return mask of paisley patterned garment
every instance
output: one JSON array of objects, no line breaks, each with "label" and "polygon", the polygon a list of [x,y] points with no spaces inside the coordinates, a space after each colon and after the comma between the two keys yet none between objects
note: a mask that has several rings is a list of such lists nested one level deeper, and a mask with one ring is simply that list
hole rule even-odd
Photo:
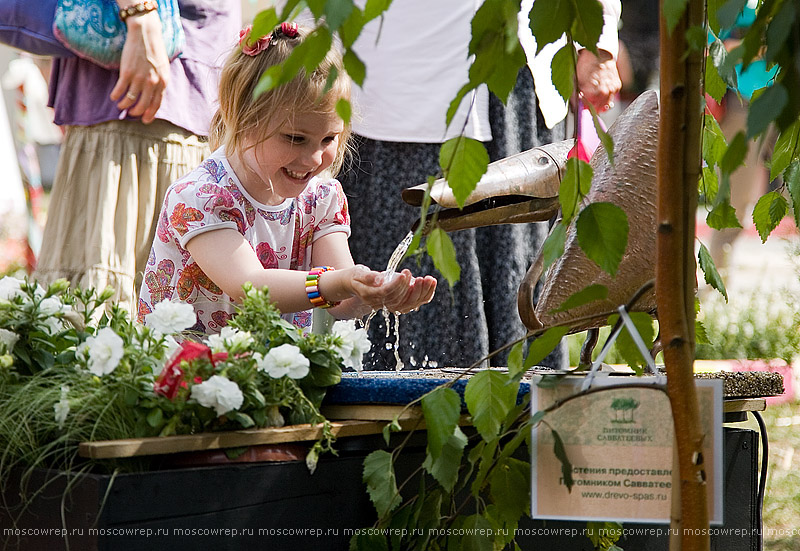
[{"label": "paisley patterned garment", "polygon": [[[167,191],[139,297],[138,318],[142,323],[155,304],[164,300],[179,300],[193,305],[198,318],[194,331],[206,334],[218,333],[235,311],[233,300],[207,276],[185,248],[191,238],[203,232],[226,228],[238,230],[252,247],[263,267],[299,270],[310,270],[312,242],[332,232],[350,233],[350,222],[346,198],[337,180],[313,178],[301,195],[275,206],[261,204],[247,194],[225,158],[223,149],[218,149],[199,167],[173,184]],[[304,329],[311,328],[310,310],[284,315],[285,319]]]}]

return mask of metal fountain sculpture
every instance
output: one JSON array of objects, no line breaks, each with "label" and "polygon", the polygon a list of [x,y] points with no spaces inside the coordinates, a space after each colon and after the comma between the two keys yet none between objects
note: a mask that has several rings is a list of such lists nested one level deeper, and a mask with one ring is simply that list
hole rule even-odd
[{"label": "metal fountain sculpture", "polygon": [[[602,144],[589,162],[594,172],[590,189],[579,209],[592,202],[610,202],[625,210],[630,228],[628,243],[616,275],[612,277],[586,256],[578,245],[575,218],[568,229],[564,254],[550,266],[545,274],[538,302],[533,302],[535,286],[542,276],[544,262],[541,250],[521,283],[518,293],[519,316],[530,331],[557,325],[568,325],[571,333],[596,328],[607,324],[607,313],[626,303],[630,310],[655,314],[656,300],[653,288],[640,294],[634,304],[629,304],[632,297],[655,277],[656,221],[656,156],[659,109],[657,92],[649,91],[641,95],[621,114],[608,131],[614,142],[614,164],[610,162]],[[447,232],[490,225],[547,221],[559,212],[558,191],[573,141],[567,140],[531,149],[491,164],[461,211],[445,179],[436,180],[431,189],[432,203],[439,206],[438,225]],[[592,284],[604,285],[608,290],[608,297],[565,311],[556,311],[571,295]],[[403,190],[403,200],[412,205],[421,206],[427,183]]]}]

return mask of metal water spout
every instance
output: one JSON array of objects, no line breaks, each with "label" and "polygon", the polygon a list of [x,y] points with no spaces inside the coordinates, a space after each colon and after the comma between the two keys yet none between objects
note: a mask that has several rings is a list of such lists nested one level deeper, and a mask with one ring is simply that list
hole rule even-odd
[{"label": "metal water spout", "polygon": [[[463,209],[459,210],[455,197],[444,179],[436,180],[431,189],[432,203],[442,208],[438,215],[438,226],[448,232],[471,228],[510,223],[523,223],[549,220],[559,211],[558,191],[565,169],[568,153],[573,144],[573,140],[566,140],[531,149],[490,164],[475,189],[467,198]],[[410,205],[421,206],[427,183],[403,190],[402,197]]]},{"label": "metal water spout", "polygon": [[[592,157],[593,178],[583,206],[592,202],[611,202],[623,209],[628,217],[629,229],[628,246],[614,278],[586,257],[578,245],[574,221],[568,229],[564,255],[547,269],[537,305],[533,304],[534,288],[542,275],[543,263],[541,251],[534,260],[518,291],[518,309],[522,321],[532,330],[563,323],[571,324],[573,332],[606,324],[605,313],[628,301],[639,289],[655,275],[656,207],[655,153],[657,148],[658,98],[654,91],[648,91],[637,98],[617,119],[608,130],[614,142],[614,164],[610,163],[602,144]],[[434,204],[445,209],[438,213],[438,224],[445,232],[490,225],[550,220],[558,211],[558,191],[572,140],[539,147],[493,163],[467,200],[463,210],[459,210],[455,198],[444,180],[438,180],[433,184],[431,195]],[[608,297],[565,312],[554,312],[569,296],[592,284],[606,285]],[[403,200],[418,207],[422,202],[426,184],[403,190]],[[655,313],[655,293],[651,291],[644,294],[632,310]]]}]

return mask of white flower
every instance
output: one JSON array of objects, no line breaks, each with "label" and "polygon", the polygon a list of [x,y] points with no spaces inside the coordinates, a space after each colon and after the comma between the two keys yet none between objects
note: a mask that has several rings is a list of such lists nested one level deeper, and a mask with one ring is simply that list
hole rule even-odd
[{"label": "white flower", "polygon": [[39,309],[40,313],[44,316],[52,316],[58,313],[64,313],[64,306],[59,298],[54,296],[43,299],[39,304]]},{"label": "white flower", "polygon": [[191,398],[195,399],[202,406],[215,409],[218,417],[232,410],[238,409],[242,405],[244,398],[243,394],[237,384],[223,376],[213,375],[207,380],[199,384],[192,386],[191,393]]},{"label": "white flower", "polygon": [[25,296],[21,288],[25,281],[9,276],[4,276],[0,281],[0,301],[11,302],[16,296]]},{"label": "white flower", "polygon": [[196,323],[196,315],[193,307],[189,304],[177,301],[163,301],[156,304],[152,312],[145,316],[145,321],[146,325],[151,326],[154,330],[163,334],[171,334],[178,333],[192,326]]},{"label": "white flower", "polygon": [[65,422],[70,410],[69,402],[66,398],[69,391],[69,386],[61,386],[61,393],[60,400],[54,405],[55,419],[58,424],[59,428],[63,428]]},{"label": "white flower", "polygon": [[109,327],[104,327],[98,331],[97,335],[88,337],[80,350],[84,355],[88,352],[88,368],[91,373],[98,376],[102,376],[110,373],[114,371],[118,365],[124,353],[123,344],[123,340]]},{"label": "white flower", "polygon": [[245,331],[241,331],[235,328],[228,326],[224,326],[219,334],[213,334],[208,336],[205,343],[210,347],[213,353],[225,352],[227,348],[243,350],[254,342],[250,332]]},{"label": "white flower", "polygon": [[358,371],[362,371],[362,359],[364,354],[369,351],[371,345],[365,328],[355,328],[354,321],[336,321],[332,328],[332,333],[340,338],[342,343],[337,350],[343,360],[344,365]]},{"label": "white flower", "polygon": [[[12,331],[0,328],[0,345],[2,345],[5,347],[5,351],[9,353],[13,351],[14,346],[19,339],[19,335]],[[1,350],[3,346],[0,346]]]},{"label": "white flower", "polygon": [[62,319],[55,317],[48,317],[41,321],[44,332],[51,336],[55,335],[60,332],[63,328],[63,323]]},{"label": "white flower", "polygon": [[300,379],[308,375],[310,362],[302,353],[298,347],[287,343],[269,350],[265,357],[258,354],[254,355],[259,371],[265,371],[270,377],[279,378],[287,375],[293,379]]}]

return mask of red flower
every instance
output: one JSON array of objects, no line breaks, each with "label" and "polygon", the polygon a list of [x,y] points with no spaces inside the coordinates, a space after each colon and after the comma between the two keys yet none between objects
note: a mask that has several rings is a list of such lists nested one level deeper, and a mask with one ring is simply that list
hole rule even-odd
[{"label": "red flower", "polygon": [[239,32],[239,44],[241,45],[243,53],[249,56],[254,56],[263,51],[266,50],[270,43],[272,37],[271,33],[251,43],[250,36],[253,27],[249,25]]},{"label": "red flower", "polygon": [[210,348],[203,344],[192,341],[183,341],[179,350],[173,357],[169,363],[162,371],[160,375],[154,384],[154,392],[164,396],[171,400],[174,399],[182,385],[184,373],[180,366],[183,360],[188,362],[201,357],[207,357],[213,363],[213,358]]},{"label": "red flower", "polygon": [[283,22],[280,26],[281,33],[289,38],[296,38],[299,34],[298,27],[297,23],[293,22]]}]

